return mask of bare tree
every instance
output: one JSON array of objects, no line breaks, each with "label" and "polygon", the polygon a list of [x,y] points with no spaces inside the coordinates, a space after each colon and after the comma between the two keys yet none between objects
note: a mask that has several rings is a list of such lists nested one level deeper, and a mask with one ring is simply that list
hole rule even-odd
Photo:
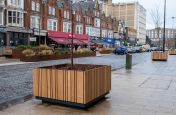
[{"label": "bare tree", "polygon": [[155,26],[155,28],[157,32],[157,37],[159,41],[158,47],[159,45],[159,48],[161,44],[160,41],[160,35],[159,37],[162,23],[161,19],[162,21],[161,14],[159,8],[159,6],[158,8],[156,4],[155,9],[151,10],[150,15],[151,13],[152,20]]}]

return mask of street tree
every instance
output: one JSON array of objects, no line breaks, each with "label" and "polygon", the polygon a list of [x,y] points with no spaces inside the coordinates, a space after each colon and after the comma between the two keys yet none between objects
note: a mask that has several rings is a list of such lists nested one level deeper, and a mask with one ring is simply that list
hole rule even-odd
[{"label": "street tree", "polygon": [[156,5],[154,9],[151,10],[150,14],[153,22],[156,30],[157,31],[156,35],[157,33],[158,45],[160,47],[161,47],[160,38],[160,34],[161,26],[163,22],[162,23],[162,18],[159,7]]}]

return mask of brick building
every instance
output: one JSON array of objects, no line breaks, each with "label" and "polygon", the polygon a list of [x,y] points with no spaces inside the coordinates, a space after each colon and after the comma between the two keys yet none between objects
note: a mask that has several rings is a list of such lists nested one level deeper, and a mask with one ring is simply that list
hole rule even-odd
[{"label": "brick building", "polygon": [[[97,38],[101,40],[102,37],[110,38],[114,38],[118,28],[118,21],[110,16],[106,18],[105,14],[101,14],[98,0],[93,1],[81,2],[77,2],[73,4],[69,1],[63,0],[5,0],[1,0],[0,5],[0,16],[3,18],[0,18],[0,38],[1,46],[4,45],[4,46],[13,47],[20,45],[26,45],[32,42],[35,42],[35,44],[44,44],[48,43],[48,39],[52,38],[54,37],[53,41],[60,43],[66,43],[60,41],[64,40],[62,38],[69,38],[72,31],[72,22],[73,24],[73,29],[74,37],[79,40],[83,39],[89,41],[93,38]],[[52,34],[59,35],[57,36],[48,36]],[[76,41],[76,39],[74,43],[82,43],[80,42]],[[62,39],[63,40],[58,40],[58,38]],[[31,39],[31,37],[34,38],[36,39]],[[68,44],[71,42],[67,42]]]}]

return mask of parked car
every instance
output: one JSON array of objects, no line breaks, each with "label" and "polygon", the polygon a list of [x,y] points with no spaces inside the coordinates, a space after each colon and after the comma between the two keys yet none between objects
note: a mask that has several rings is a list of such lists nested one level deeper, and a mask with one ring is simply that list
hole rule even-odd
[{"label": "parked car", "polygon": [[131,46],[128,46],[127,48],[127,52],[130,53],[135,53],[135,48]]},{"label": "parked car", "polygon": [[141,53],[141,47],[139,46],[134,47],[135,49],[135,53]]},{"label": "parked car", "polygon": [[126,47],[122,46],[118,47],[117,47],[114,52],[116,54],[127,54],[127,52],[128,52]]},{"label": "parked car", "polygon": [[157,47],[151,47],[150,50],[153,51],[158,51],[160,49]]}]

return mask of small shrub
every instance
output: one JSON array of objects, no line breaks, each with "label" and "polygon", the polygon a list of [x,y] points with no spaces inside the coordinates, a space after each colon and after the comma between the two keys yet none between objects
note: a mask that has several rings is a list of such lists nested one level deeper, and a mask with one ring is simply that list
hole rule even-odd
[{"label": "small shrub", "polygon": [[54,54],[52,50],[42,50],[37,54],[42,55],[53,55]]},{"label": "small shrub", "polygon": [[16,49],[20,49],[24,50],[28,49],[32,49],[32,46],[28,45],[20,45],[16,47],[18,48]]},{"label": "small shrub", "polygon": [[25,56],[29,57],[27,56],[34,56],[35,54],[35,52],[31,49],[27,49],[22,52]]}]

